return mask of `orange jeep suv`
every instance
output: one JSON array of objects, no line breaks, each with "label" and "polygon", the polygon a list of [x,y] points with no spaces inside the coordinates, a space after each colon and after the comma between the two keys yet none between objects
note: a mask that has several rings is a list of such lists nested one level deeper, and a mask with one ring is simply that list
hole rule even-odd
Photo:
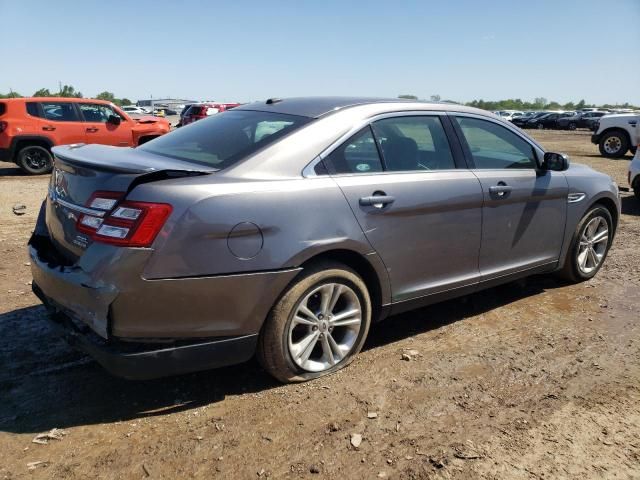
[{"label": "orange jeep suv", "polygon": [[117,146],[135,147],[170,131],[170,125],[166,120],[155,117],[144,117],[134,120],[118,107],[107,101],[79,98],[68,98],[47,97],[43,98],[28,98],[0,99],[0,161],[13,161],[26,172],[32,174],[43,174],[51,171],[53,160],[50,148],[57,145],[85,143],[93,143]]}]

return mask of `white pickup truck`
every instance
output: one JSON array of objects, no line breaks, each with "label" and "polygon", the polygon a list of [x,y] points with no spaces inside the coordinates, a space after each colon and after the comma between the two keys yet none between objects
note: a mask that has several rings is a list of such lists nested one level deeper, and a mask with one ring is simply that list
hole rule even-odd
[{"label": "white pickup truck", "polygon": [[630,150],[634,155],[640,140],[640,114],[628,113],[626,114],[618,114],[606,115],[600,118],[598,128],[592,136],[592,143],[598,144],[601,155],[611,158],[618,158],[622,157]]}]

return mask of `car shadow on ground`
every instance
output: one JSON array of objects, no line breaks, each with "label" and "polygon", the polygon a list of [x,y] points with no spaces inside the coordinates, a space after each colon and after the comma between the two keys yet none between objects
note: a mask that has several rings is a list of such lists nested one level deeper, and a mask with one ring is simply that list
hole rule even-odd
[{"label": "car shadow on ground", "polygon": [[[280,386],[253,361],[241,365],[210,371],[148,381],[128,381],[111,376],[89,358],[74,351],[62,341],[56,338],[46,322],[44,308],[39,306],[20,309],[0,315],[0,337],[4,339],[0,345],[0,390],[3,400],[0,406],[0,431],[19,433],[34,433],[56,428],[129,420],[187,410],[219,402],[230,396],[263,391]],[[471,295],[392,317],[372,327],[364,349],[378,348],[418,334],[435,330],[451,323],[563,285],[548,277],[535,277],[525,281],[515,282]]]},{"label": "car shadow on ground", "polygon": [[640,216],[640,199],[635,197],[635,195],[626,195],[621,197],[622,214],[636,216]]}]

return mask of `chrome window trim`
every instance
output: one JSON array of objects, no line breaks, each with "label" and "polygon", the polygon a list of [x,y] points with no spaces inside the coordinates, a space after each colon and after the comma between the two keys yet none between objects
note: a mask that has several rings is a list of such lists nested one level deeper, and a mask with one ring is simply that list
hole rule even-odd
[{"label": "chrome window trim", "polygon": [[[439,111],[431,110],[427,111],[423,110],[406,111],[386,112],[362,119],[362,121],[355,123],[354,126],[324,149],[311,163],[306,166],[303,172],[303,177],[315,177],[319,176],[313,169],[318,163],[326,158],[352,136],[364,128],[379,120],[388,118],[407,117],[425,116],[432,117],[434,116],[439,117],[447,114],[445,110]],[[336,177],[351,176],[409,173],[410,174],[451,171],[461,170],[457,169],[428,170],[394,171],[366,172],[359,173],[355,172],[335,174],[327,174],[326,176]]]}]

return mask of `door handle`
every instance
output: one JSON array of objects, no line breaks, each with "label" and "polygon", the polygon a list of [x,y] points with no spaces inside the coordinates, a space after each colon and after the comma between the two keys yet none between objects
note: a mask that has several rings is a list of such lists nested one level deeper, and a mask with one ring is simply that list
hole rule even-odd
[{"label": "door handle", "polygon": [[489,189],[491,195],[494,195],[503,198],[512,191],[512,187],[507,185],[503,182],[499,182],[496,186],[491,186]]},{"label": "door handle", "polygon": [[96,127],[88,127],[90,128],[86,128],[86,132],[88,132],[93,133],[98,131],[98,128]]},{"label": "door handle", "polygon": [[55,131],[56,129],[56,127],[48,125],[42,127],[42,130],[47,131]]},{"label": "door handle", "polygon": [[372,206],[380,209],[387,205],[392,203],[395,201],[395,197],[387,195],[371,195],[373,196],[361,197],[359,200],[359,204],[362,206]]}]

